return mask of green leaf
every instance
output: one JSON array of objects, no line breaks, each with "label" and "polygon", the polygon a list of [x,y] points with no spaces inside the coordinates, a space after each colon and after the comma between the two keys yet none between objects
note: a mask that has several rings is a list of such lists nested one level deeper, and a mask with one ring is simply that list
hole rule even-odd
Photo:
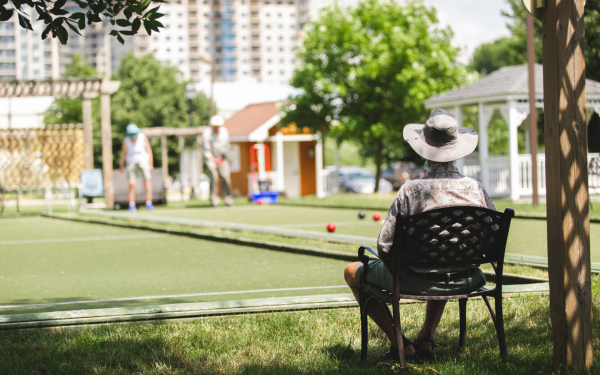
[{"label": "green leaf", "polygon": [[68,40],[68,33],[65,27],[63,26],[58,26],[56,30],[57,34],[57,36],[61,44],[66,45],[66,44]]},{"label": "green leaf", "polygon": [[129,20],[132,16],[133,12],[131,8],[130,7],[126,7],[123,11],[124,14],[127,20]]},{"label": "green leaf", "polygon": [[52,24],[49,24],[44,30],[41,35],[43,40],[45,40],[52,29]]},{"label": "green leaf", "polygon": [[0,9],[0,21],[7,21],[11,19],[14,11],[13,9],[6,9],[3,7],[1,8]]},{"label": "green leaf", "polygon": [[119,31],[115,30],[111,30],[109,33],[109,35],[111,35],[115,36],[119,35]]},{"label": "green leaf", "polygon": [[155,20],[164,16],[164,14],[156,12],[149,15],[149,17],[150,19]]},{"label": "green leaf", "polygon": [[119,35],[118,34],[117,39],[121,44],[124,44],[124,39]]},{"label": "green leaf", "polygon": [[67,26],[77,34],[81,36],[81,34],[77,28],[69,22],[66,22]]},{"label": "green leaf", "polygon": [[[85,18],[85,16],[84,14],[80,12],[75,12],[77,13],[73,13],[68,17],[71,19],[78,19]],[[38,12],[39,14],[39,11]]]},{"label": "green leaf", "polygon": [[131,22],[128,21],[124,19],[119,19],[117,20],[116,21],[117,25],[123,27],[127,27],[131,26]]},{"label": "green leaf", "polygon": [[138,13],[140,13],[144,12],[151,3],[151,0],[141,0],[138,6]]},{"label": "green leaf", "polygon": [[135,33],[133,31],[123,30],[119,32],[121,33],[119,34],[126,35],[130,35],[128,36],[135,35]]},{"label": "green leaf", "polygon": [[160,6],[153,8],[144,14],[144,17],[150,18],[153,13],[157,12],[160,7]]},{"label": "green leaf", "polygon": [[152,30],[150,22],[152,22],[151,21],[144,19],[143,22],[144,27],[147,32],[148,35],[150,35],[152,34]]},{"label": "green leaf", "polygon": [[69,14],[69,12],[63,9],[53,8],[54,9],[50,9],[50,13],[51,13],[57,16],[63,16]]},{"label": "green leaf", "polygon": [[66,0],[56,0],[54,4],[53,9],[58,9],[63,8],[66,3]]},{"label": "green leaf", "polygon": [[85,17],[80,19],[79,18],[78,25],[78,26],[80,30],[84,30],[86,26]]},{"label": "green leaf", "polygon": [[18,20],[21,27],[25,29],[32,30],[33,30],[32,26],[30,22],[27,18],[20,14],[18,14]]},{"label": "green leaf", "polygon": [[141,20],[138,18],[136,18],[132,23],[132,29],[133,33],[137,33],[141,25]]}]

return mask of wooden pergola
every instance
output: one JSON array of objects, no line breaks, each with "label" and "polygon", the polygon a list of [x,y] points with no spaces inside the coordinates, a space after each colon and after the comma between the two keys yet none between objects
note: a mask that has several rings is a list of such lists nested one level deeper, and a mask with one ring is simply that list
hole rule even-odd
[{"label": "wooden pergola", "polygon": [[114,204],[113,172],[112,165],[113,161],[110,110],[110,95],[117,91],[120,86],[120,82],[97,78],[69,78],[58,80],[20,80],[0,81],[0,97],[29,97],[52,96],[56,98],[67,97],[72,98],[81,97],[83,101],[82,109],[83,113],[85,169],[93,169],[92,109],[91,100],[100,94],[101,108],[102,153],[105,201],[108,208],[113,210]]}]

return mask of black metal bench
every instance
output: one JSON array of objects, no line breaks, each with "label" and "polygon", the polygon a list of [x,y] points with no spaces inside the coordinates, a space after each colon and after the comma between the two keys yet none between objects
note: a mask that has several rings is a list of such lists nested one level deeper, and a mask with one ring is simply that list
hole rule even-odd
[{"label": "black metal bench", "polygon": [[[504,213],[478,207],[450,207],[434,210],[407,217],[397,217],[394,242],[389,260],[384,260],[393,277],[393,289],[391,293],[380,288],[366,283],[369,256],[365,254],[365,249],[378,256],[369,246],[360,246],[358,253],[359,259],[364,265],[359,288],[362,338],[361,359],[366,359],[367,355],[368,333],[367,314],[370,303],[381,303],[386,311],[395,333],[401,365],[405,365],[399,305],[400,299],[425,300],[459,300],[460,320],[459,347],[464,349],[466,333],[466,305],[468,298],[482,297],[489,310],[496,329],[502,358],[506,359],[507,354],[502,313],[502,276],[505,248],[511,220],[514,215],[513,209],[507,208]],[[496,275],[496,285],[494,289],[481,288],[468,294],[454,295],[422,295],[400,294],[400,286],[399,271],[401,267],[441,268],[478,266],[491,262]],[[495,297],[495,312],[487,298]],[[393,316],[389,310],[386,304],[392,304]]]}]

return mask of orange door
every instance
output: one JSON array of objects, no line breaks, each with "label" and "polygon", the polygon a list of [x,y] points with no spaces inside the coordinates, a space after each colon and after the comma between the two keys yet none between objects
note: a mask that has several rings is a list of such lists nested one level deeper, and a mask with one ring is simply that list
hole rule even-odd
[{"label": "orange door", "polygon": [[317,190],[316,187],[316,175],[315,152],[315,141],[305,141],[299,142],[301,181],[301,196],[312,195],[316,195]]}]

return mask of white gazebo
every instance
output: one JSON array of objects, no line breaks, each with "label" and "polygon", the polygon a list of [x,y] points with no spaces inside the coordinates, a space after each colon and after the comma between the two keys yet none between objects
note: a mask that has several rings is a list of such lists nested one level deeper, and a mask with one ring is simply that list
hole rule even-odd
[{"label": "white gazebo", "polygon": [[[501,68],[478,81],[427,99],[424,105],[429,109],[442,108],[451,112],[462,127],[463,121],[463,106],[478,106],[479,153],[461,159],[458,163],[463,174],[480,180],[490,195],[494,197],[508,196],[513,200],[532,195],[531,176],[531,154],[518,154],[517,129],[529,115],[528,74],[527,64]],[[509,141],[509,156],[489,156],[488,125],[497,108],[508,125]],[[587,79],[586,84],[586,118],[588,122],[595,111],[600,114],[600,83]],[[536,108],[543,110],[543,66],[535,64],[535,74]],[[540,195],[545,195],[545,153],[537,155],[538,191]],[[598,157],[598,154],[589,154],[587,158]],[[526,126],[526,137],[530,136]]]}]

